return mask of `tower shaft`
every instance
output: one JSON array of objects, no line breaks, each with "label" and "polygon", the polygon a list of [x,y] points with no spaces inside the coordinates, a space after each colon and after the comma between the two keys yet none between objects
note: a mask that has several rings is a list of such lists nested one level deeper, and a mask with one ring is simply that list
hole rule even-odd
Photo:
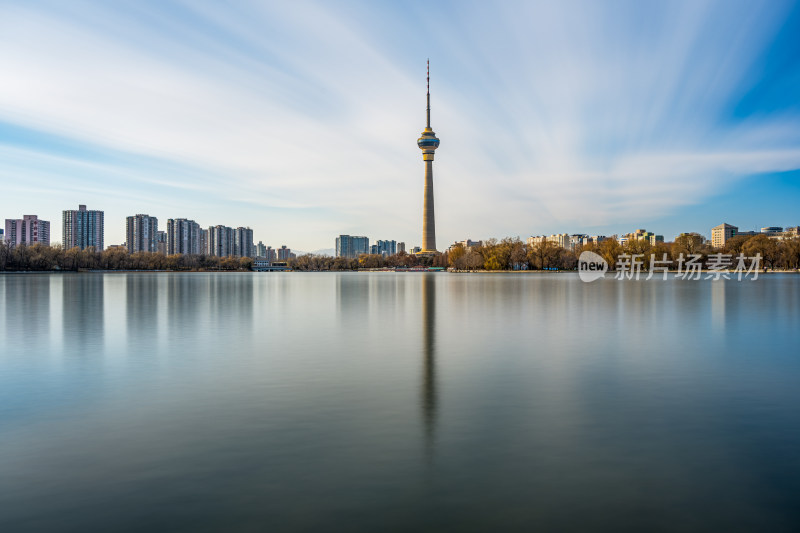
[{"label": "tower shaft", "polygon": [[435,226],[434,201],[433,174],[433,157],[425,161],[426,168],[425,170],[424,193],[423,216],[423,225],[422,248],[423,252],[430,251],[436,251]]}]

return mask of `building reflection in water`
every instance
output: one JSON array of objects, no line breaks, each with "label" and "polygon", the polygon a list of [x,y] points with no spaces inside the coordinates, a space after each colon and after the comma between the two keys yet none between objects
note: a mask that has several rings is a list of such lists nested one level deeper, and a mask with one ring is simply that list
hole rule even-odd
[{"label": "building reflection in water", "polygon": [[[369,324],[371,308],[369,294],[370,287],[369,282],[369,276],[361,275],[354,275],[347,273],[337,273],[336,296],[339,309],[338,316],[341,322],[341,328],[346,331],[351,330],[355,331]],[[347,342],[353,342],[355,348],[361,340],[350,337]]]},{"label": "building reflection in water", "polygon": [[4,274],[0,282],[0,304],[5,309],[0,309],[0,317],[4,316],[5,320],[0,326],[0,353],[11,351],[16,347],[26,347],[21,350],[30,353],[38,353],[47,348],[50,313],[50,302],[51,290],[50,281],[47,277],[9,274]]},{"label": "building reflection in water", "polygon": [[204,350],[213,345],[214,351],[226,346],[233,342],[249,338],[253,333],[254,316],[253,312],[254,296],[253,276],[245,274],[231,273],[207,273],[199,274],[183,273],[171,275],[167,280],[166,291],[166,300],[167,330],[172,339],[179,339],[186,350]]},{"label": "building reflection in water", "polygon": [[159,287],[162,277],[151,273],[143,274],[127,274],[125,279],[126,297],[126,328],[133,334],[129,340],[129,345],[135,348],[138,352],[144,353],[154,350],[158,342],[158,330],[159,314],[158,305]]},{"label": "building reflection in water", "polygon": [[191,334],[195,331],[202,331],[208,328],[208,324],[202,324],[202,317],[208,313],[207,306],[211,274],[171,274],[166,279],[166,311],[167,333],[171,338],[182,337],[186,349],[197,349],[192,341],[201,336]]},{"label": "building reflection in water", "polygon": [[422,297],[421,301],[422,309],[421,314],[422,318],[423,366],[422,370],[421,403],[427,453],[431,455],[434,448],[437,411],[436,361],[435,345],[436,341],[435,334],[436,312],[435,291],[435,273],[422,274],[421,285]]},{"label": "building reflection in water", "polygon": [[711,304],[712,326],[715,332],[720,333],[724,333],[726,322],[726,301],[725,303],[727,285],[725,281],[721,280],[718,280],[711,283]]},{"label": "building reflection in water", "polygon": [[62,304],[63,338],[65,347],[76,353],[102,353],[104,334],[104,276],[91,274],[64,274],[62,285]]}]

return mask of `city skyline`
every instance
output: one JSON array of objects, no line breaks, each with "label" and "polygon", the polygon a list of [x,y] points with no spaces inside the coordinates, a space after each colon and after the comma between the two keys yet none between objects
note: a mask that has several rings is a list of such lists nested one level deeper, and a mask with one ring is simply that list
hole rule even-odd
[{"label": "city skyline", "polygon": [[[260,241],[256,246],[253,228],[245,227],[205,226],[184,218],[168,218],[164,230],[158,230],[158,218],[147,214],[128,215],[124,221],[126,239],[121,243],[104,243],[104,210],[88,211],[85,205],[80,205],[78,210],[63,210],[62,235],[66,235],[71,244],[57,243],[63,249],[93,247],[100,250],[116,247],[126,248],[130,253],[141,251],[158,251],[159,238],[163,235],[164,255],[176,254],[259,257],[256,252],[258,248],[273,249]],[[556,232],[549,235],[532,232],[527,236],[516,236],[520,241],[529,243],[548,240],[570,249],[577,244],[595,243],[610,238],[623,243],[631,236],[643,236],[654,245],[658,242],[672,243],[685,234],[699,235],[709,242],[721,240],[723,244],[731,231],[716,234],[722,228],[731,228],[734,235],[781,234],[785,232],[796,234],[799,226],[764,226],[750,229],[723,222],[713,227],[704,229],[692,228],[670,238],[641,228],[609,235],[591,234],[582,231],[572,232]],[[335,237],[334,247],[311,250],[292,249],[299,254],[341,256],[353,258],[361,254],[384,254],[387,243],[397,243],[397,252],[406,252],[406,243],[402,241],[376,239],[375,244],[370,246],[368,236],[352,236],[343,234]],[[22,219],[5,218],[5,234],[0,230],[0,243],[13,246],[19,239],[24,243],[29,239],[18,236],[37,233],[35,229],[20,229],[27,220],[38,221],[41,238],[34,241],[50,245],[51,226],[49,221],[41,219],[38,214],[25,214]],[[457,240],[440,250],[424,250],[417,246],[411,246],[409,253],[427,255],[445,253],[454,245],[470,243],[480,244],[483,240],[472,241],[469,237],[465,240]],[[76,217],[81,214],[92,216],[91,223],[78,224]],[[353,245],[340,242],[343,238],[359,241],[358,251],[352,252]],[[81,225],[85,228],[82,237],[70,236]],[[516,237],[510,236],[490,236],[496,240]],[[63,230],[65,226],[74,226],[64,234]],[[423,220],[423,242],[425,237],[425,220]],[[213,231],[219,232],[216,238],[210,237]],[[93,245],[94,239],[98,239],[101,244]],[[97,229],[91,229],[96,223]]]},{"label": "city skyline", "polygon": [[[54,222],[67,207],[85,203],[106,211],[106,244],[125,242],[125,217],[142,212],[166,221],[176,214],[208,223],[226,219],[252,228],[262,241],[288,243],[301,250],[328,249],[335,234],[382,235],[419,246],[419,150],[408,141],[418,134],[420,62],[430,56],[436,66],[437,124],[448,133],[445,162],[437,171],[439,244],[458,240],[571,232],[612,235],[647,226],[669,237],[687,231],[707,231],[724,221],[746,230],[771,225],[794,226],[800,192],[800,105],[797,101],[800,11],[795,3],[674,3],[659,5],[577,3],[567,7],[507,3],[495,6],[338,4],[216,6],[143,3],[125,6],[7,3],[2,6],[0,64],[8,80],[0,89],[0,218],[17,218],[28,212]],[[52,224],[51,242],[62,241],[60,224]]]}]

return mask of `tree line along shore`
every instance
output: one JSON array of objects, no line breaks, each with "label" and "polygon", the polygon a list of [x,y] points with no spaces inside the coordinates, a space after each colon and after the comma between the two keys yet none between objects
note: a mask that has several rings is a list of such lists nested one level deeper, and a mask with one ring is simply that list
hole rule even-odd
[{"label": "tree line along shore", "polygon": [[[597,253],[608,262],[610,270],[614,270],[618,258],[624,254],[640,256],[643,270],[648,270],[652,256],[664,267],[664,257],[673,270],[678,268],[680,258],[698,254],[703,267],[708,264],[710,256],[721,253],[730,255],[735,259],[740,253],[749,258],[760,254],[762,268],[789,270],[800,268],[800,238],[785,240],[771,239],[765,235],[734,237],[721,249],[714,249],[698,235],[683,235],[674,242],[652,244],[645,240],[632,240],[622,244],[610,239],[569,250],[547,241],[528,246],[518,238],[491,239],[477,246],[468,247],[456,246],[445,252],[429,257],[418,257],[412,254],[401,253],[389,256],[375,255],[362,255],[357,258],[334,257],[305,254],[289,260],[286,266],[293,271],[352,271],[364,269],[438,267],[461,271],[576,270],[579,254],[587,250]],[[99,252],[92,248],[63,250],[59,247],[39,244],[8,247],[0,243],[0,271],[69,271],[92,270],[193,271],[251,271],[255,259],[235,256],[220,257],[205,255],[166,255],[150,252],[130,253],[122,247],[114,247]]]},{"label": "tree line along shore", "polygon": [[448,267],[459,270],[575,270],[581,253],[585,251],[595,252],[607,262],[610,270],[614,270],[620,256],[639,256],[643,270],[649,270],[652,258],[658,262],[659,267],[667,267],[671,270],[678,270],[681,260],[686,261],[691,256],[699,256],[698,262],[704,268],[714,261],[716,254],[726,254],[735,266],[738,255],[742,254],[749,259],[760,255],[762,268],[791,270],[800,268],[800,238],[781,240],[771,239],[766,235],[738,236],[728,240],[723,248],[713,248],[700,234],[683,234],[673,242],[659,242],[654,245],[646,240],[629,240],[622,245],[614,238],[577,247],[573,250],[565,249],[550,241],[528,245],[517,239],[490,240],[480,246],[465,248],[460,246],[450,250],[447,259]]}]

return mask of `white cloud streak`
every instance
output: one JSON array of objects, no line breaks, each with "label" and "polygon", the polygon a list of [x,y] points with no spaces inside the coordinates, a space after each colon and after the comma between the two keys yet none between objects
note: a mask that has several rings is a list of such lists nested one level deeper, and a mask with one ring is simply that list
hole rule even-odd
[{"label": "white cloud streak", "polygon": [[[786,16],[784,4],[674,3],[665,4],[519,3],[444,6],[420,21],[418,4],[392,8],[367,4],[257,3],[190,3],[182,4],[141,3],[119,6],[97,3],[45,8],[40,4],[7,4],[0,18],[0,120],[110,150],[174,163],[182,171],[149,164],[109,163],[98,189],[137,200],[136,206],[110,200],[107,209],[108,243],[122,240],[124,216],[154,208],[158,217],[189,216],[205,224],[251,225],[266,242],[273,237],[301,249],[327,248],[337,234],[351,232],[418,243],[423,163],[413,142],[424,124],[423,53],[433,56],[433,126],[443,140],[435,163],[439,246],[457,238],[516,235],[638,223],[708,199],[725,179],[800,168],[800,119],[787,111],[731,122],[730,110],[758,80],[758,64]],[[50,176],[59,171],[45,145],[0,161],[4,192],[0,206],[10,217],[29,190],[10,187],[11,175]],[[56,215],[87,195],[86,176],[103,176],[81,166],[78,153],[63,164],[60,189],[75,191],[68,206],[42,200]],[[184,199],[175,190],[192,190]],[[103,208],[103,194],[93,198]]]}]

